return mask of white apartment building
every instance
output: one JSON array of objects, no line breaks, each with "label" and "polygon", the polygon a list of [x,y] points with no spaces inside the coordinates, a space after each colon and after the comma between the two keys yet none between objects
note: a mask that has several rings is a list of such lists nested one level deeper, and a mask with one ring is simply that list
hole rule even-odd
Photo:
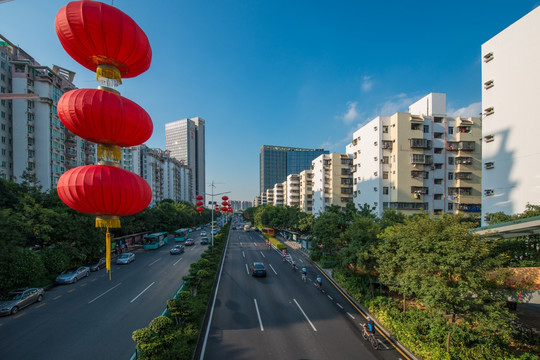
[{"label": "white apartment building", "polygon": [[274,200],[273,205],[276,206],[283,206],[284,204],[284,183],[277,183],[276,185],[275,183],[273,190]]},{"label": "white apartment building", "polygon": [[312,170],[303,170],[299,175],[299,189],[300,195],[299,206],[301,211],[312,215],[313,199],[313,193],[312,188],[313,184],[312,180],[313,178],[313,174]]},{"label": "white apartment building", "polygon": [[193,187],[190,201],[195,203],[197,195],[206,193],[205,180],[205,120],[199,117],[187,118],[165,124],[166,149],[170,151],[171,156],[181,161],[191,169]]},{"label": "white apartment building", "polygon": [[293,206],[300,207],[300,176],[297,174],[292,174],[287,176],[286,185],[286,199],[285,204],[289,206]]},{"label": "white apartment building", "polygon": [[274,193],[274,188],[271,188],[266,190],[266,204],[269,204],[274,205],[275,198]]},{"label": "white apartment building", "polygon": [[44,191],[55,188],[59,177],[67,170],[81,165],[94,164],[96,160],[95,144],[76,136],[67,130],[59,120],[56,109],[57,103],[63,93],[76,88],[73,82],[75,73],[53,65],[52,69],[46,66],[42,66],[30,55],[0,35],[0,177],[19,182],[25,171],[35,174]]},{"label": "white apartment building", "polygon": [[321,155],[312,161],[313,185],[312,187],[313,201],[312,213],[317,216],[324,212],[328,206],[335,205],[339,206],[343,211],[346,207],[346,203],[352,201],[352,195],[353,191],[352,184],[352,170],[353,162],[351,157],[347,154],[333,153]]},{"label": "white apartment building", "polygon": [[481,122],[479,118],[451,118],[446,116],[446,95],[441,93],[431,93],[410,106],[409,113],[397,113],[391,116],[379,116],[364,125],[353,134],[353,140],[347,147],[346,151],[353,159],[353,198],[357,207],[366,204],[375,209],[376,215],[381,216],[384,209],[391,208],[410,214],[419,213],[464,213],[479,217],[481,206],[481,130]]},{"label": "white apartment building", "polygon": [[482,96],[483,122],[482,137],[483,141],[482,198],[482,226],[487,224],[486,217],[488,213],[502,212],[511,215],[523,212],[527,204],[540,205],[540,153],[537,148],[540,123],[537,108],[540,90],[540,13],[540,6],[536,8],[489,40],[482,45]]}]

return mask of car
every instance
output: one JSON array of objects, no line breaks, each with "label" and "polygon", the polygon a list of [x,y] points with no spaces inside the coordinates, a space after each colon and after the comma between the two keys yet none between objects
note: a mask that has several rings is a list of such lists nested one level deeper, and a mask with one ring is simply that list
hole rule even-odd
[{"label": "car", "polygon": [[208,245],[209,241],[210,240],[206,237],[202,237],[204,238],[201,238],[201,245]]},{"label": "car", "polygon": [[89,262],[87,266],[89,267],[91,272],[100,270],[106,266],[106,260],[103,256],[102,258],[97,258],[93,259]]},{"label": "car", "polygon": [[196,231],[202,230],[201,229],[200,225],[199,227],[196,228]]},{"label": "car", "polygon": [[251,266],[251,272],[252,276],[262,277],[266,277],[266,269],[263,263],[259,262],[254,262]]},{"label": "car", "polygon": [[65,284],[76,283],[80,279],[84,277],[88,277],[90,273],[90,268],[86,266],[82,266],[80,267],[75,267],[64,270],[61,274],[56,277],[55,282],[58,284]]},{"label": "car", "polygon": [[211,234],[215,235],[217,233],[216,229],[212,229],[211,232]]},{"label": "car", "polygon": [[170,253],[171,255],[175,255],[180,254],[184,252],[184,246],[182,245],[175,245],[172,249],[171,247]]},{"label": "car", "polygon": [[207,235],[205,231],[203,231],[200,233],[200,237],[201,236],[203,237]]},{"label": "car", "polygon": [[185,246],[190,246],[195,245],[195,243],[193,239],[189,238],[185,241]]},{"label": "car", "polygon": [[28,306],[36,302],[42,302],[44,295],[44,288],[25,288],[23,289],[17,289],[10,292],[6,295],[0,298],[0,315],[13,315],[23,308]]},{"label": "car", "polygon": [[116,260],[116,264],[128,264],[134,261],[135,259],[135,254],[133,253],[124,253],[120,255],[119,255],[117,259]]}]

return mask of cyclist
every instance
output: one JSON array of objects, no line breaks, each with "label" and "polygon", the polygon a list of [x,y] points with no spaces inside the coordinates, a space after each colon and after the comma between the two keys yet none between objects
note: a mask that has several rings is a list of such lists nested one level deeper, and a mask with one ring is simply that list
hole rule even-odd
[{"label": "cyclist", "polygon": [[366,330],[369,335],[374,335],[375,333],[375,326],[374,322],[372,318],[368,316],[367,318],[367,322],[365,325]]},{"label": "cyclist", "polygon": [[316,279],[317,288],[320,290],[322,290],[322,279],[320,275],[318,275]]},{"label": "cyclist", "polygon": [[291,258],[291,262],[292,270],[295,271],[296,269],[296,265],[295,261]]},{"label": "cyclist", "polygon": [[307,271],[306,267],[303,267],[301,271],[302,273],[302,279],[305,283],[306,281],[307,275]]}]

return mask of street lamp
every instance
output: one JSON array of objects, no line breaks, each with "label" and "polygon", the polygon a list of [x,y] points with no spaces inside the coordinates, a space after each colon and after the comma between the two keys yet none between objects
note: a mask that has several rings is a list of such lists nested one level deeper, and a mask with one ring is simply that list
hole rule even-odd
[{"label": "street lamp", "polygon": [[[225,194],[230,193],[230,191],[219,193],[214,193],[215,184],[213,180],[212,183],[208,185],[212,187],[211,193],[210,194],[206,194],[206,193],[203,195],[207,195],[211,196],[211,204],[214,205],[214,196],[222,195]],[[212,248],[214,245],[214,233],[213,229],[215,228],[211,228],[211,240]],[[212,226],[214,226],[214,209],[212,209],[211,214],[212,212],[211,221]]]}]

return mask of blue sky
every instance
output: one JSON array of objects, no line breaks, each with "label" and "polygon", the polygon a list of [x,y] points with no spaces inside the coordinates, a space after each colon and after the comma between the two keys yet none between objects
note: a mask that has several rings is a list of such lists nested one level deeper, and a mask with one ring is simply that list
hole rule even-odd
[{"label": "blue sky", "polygon": [[[171,1],[108,0],[103,2],[116,6],[134,19],[148,36],[153,52],[152,65],[147,72],[135,78],[125,80],[119,90],[123,95],[143,106],[153,119],[154,133],[146,145],[157,148],[165,148],[164,123],[187,117],[200,116],[206,120],[206,182],[217,182],[215,192],[230,191],[229,197],[234,200],[252,200],[259,190],[259,149],[264,144],[312,148],[324,148],[333,152],[343,152],[353,133],[362,124],[378,115],[391,115],[398,111],[407,111],[407,106],[430,92],[446,92],[448,114],[478,115],[481,109],[481,45],[540,4],[539,0],[409,1],[369,1],[273,0]],[[43,65],[58,65],[76,72],[75,83],[79,88],[96,88],[95,75],[78,64],[64,52],[54,31],[54,16],[68,1],[52,0],[0,0],[0,34],[21,47]]]}]

